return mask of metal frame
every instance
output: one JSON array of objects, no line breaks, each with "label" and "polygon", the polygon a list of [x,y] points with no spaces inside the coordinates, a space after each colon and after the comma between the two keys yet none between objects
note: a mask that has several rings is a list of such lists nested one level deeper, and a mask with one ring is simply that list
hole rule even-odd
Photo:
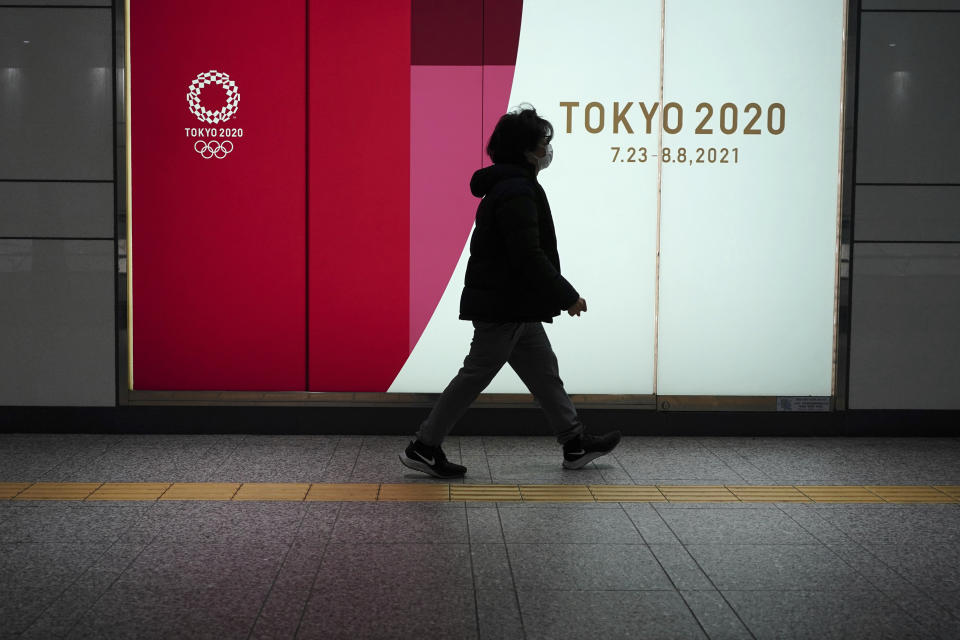
[{"label": "metal frame", "polygon": [[[116,366],[117,406],[186,406],[191,405],[224,406],[262,405],[267,406],[388,407],[430,407],[440,394],[394,393],[254,392],[200,391],[148,391],[130,390],[128,315],[129,293],[127,251],[129,236],[127,185],[128,174],[127,137],[116,134],[121,125],[129,132],[127,55],[129,33],[127,15],[127,0],[113,0],[114,80],[115,199],[116,297]],[[843,81],[843,107],[838,255],[835,295],[834,385],[830,405],[832,412],[848,409],[852,284],[853,219],[855,190],[858,73],[861,0],[847,0]],[[584,394],[570,396],[576,405],[583,408],[671,411],[777,411],[777,398],[772,396],[659,396],[655,394],[617,395]],[[483,394],[474,406],[489,408],[524,408],[537,406],[530,394]],[[125,239],[120,239],[120,229],[125,230]],[[123,73],[123,81],[118,81],[118,73]]]},{"label": "metal frame", "polygon": [[[116,240],[115,267],[116,271],[115,304],[116,331],[115,335],[117,406],[130,405],[128,333],[128,269],[127,250],[129,237],[127,184],[128,176],[127,151],[127,134],[128,128],[127,104],[128,88],[127,59],[128,37],[126,0],[112,0],[112,15],[114,63],[114,124],[115,152],[114,156],[115,174],[115,236]],[[121,125],[126,133],[122,137],[116,134]],[[122,244],[119,233],[121,229],[125,232]],[[118,81],[119,73],[123,73],[123,82]],[[123,38],[116,37],[119,32]]]},{"label": "metal frame", "polygon": [[836,383],[834,393],[837,410],[847,410],[849,406],[850,362],[853,250],[857,130],[860,45],[861,0],[848,0],[847,14],[844,101],[843,169],[842,180],[843,186],[840,231],[840,251],[838,263],[839,273],[837,295],[837,338],[835,348],[836,359],[835,370]]}]

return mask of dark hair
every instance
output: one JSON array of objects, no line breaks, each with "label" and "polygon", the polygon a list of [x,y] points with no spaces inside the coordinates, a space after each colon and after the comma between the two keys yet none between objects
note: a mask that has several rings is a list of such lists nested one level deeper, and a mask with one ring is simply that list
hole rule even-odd
[{"label": "dark hair", "polygon": [[552,139],[554,131],[552,125],[546,120],[538,115],[532,105],[524,103],[513,109],[500,118],[487,144],[486,152],[494,163],[529,164],[524,154],[535,149],[544,137],[548,142]]}]

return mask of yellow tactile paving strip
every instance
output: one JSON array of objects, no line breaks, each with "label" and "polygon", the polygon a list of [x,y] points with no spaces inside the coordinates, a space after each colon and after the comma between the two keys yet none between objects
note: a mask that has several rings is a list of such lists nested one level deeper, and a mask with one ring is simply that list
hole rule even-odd
[{"label": "yellow tactile paving strip", "polygon": [[7,483],[0,483],[0,499],[8,499],[12,498],[23,491],[33,483],[13,483],[9,482]]},{"label": "yellow tactile paving strip", "polygon": [[740,502],[737,496],[724,486],[709,485],[705,486],[691,485],[663,485],[658,487],[669,502]]},{"label": "yellow tactile paving strip", "polygon": [[388,501],[411,502],[698,502],[708,503],[733,502],[876,503],[960,503],[960,485],[845,486],[829,485],[802,486],[722,485],[482,485],[424,483],[109,483],[0,482],[0,500],[141,501],[170,500],[227,501],[335,501],[358,502]]},{"label": "yellow tactile paving strip", "polygon": [[304,501],[310,487],[310,483],[243,483],[234,495],[232,500],[286,501]]},{"label": "yellow tactile paving strip", "polygon": [[351,484],[312,484],[304,500],[309,501],[376,501],[380,488],[380,484],[366,484],[355,483]]},{"label": "yellow tactile paving strip", "polygon": [[228,501],[233,499],[242,483],[175,483],[157,499],[164,500],[175,500]]},{"label": "yellow tactile paving strip", "polygon": [[451,501],[497,501],[506,502],[523,500],[519,486],[515,485],[465,485],[451,485],[450,490],[450,497]]},{"label": "yellow tactile paving strip", "polygon": [[105,500],[109,501],[128,500],[155,500],[161,497],[170,487],[172,483],[104,483],[88,496],[86,500]]}]

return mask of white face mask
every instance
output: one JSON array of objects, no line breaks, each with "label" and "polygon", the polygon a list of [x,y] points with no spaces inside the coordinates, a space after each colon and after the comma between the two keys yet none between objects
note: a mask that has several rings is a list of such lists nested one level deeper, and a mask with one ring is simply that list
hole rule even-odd
[{"label": "white face mask", "polygon": [[549,167],[552,161],[553,153],[552,145],[548,143],[545,147],[546,152],[543,157],[537,157],[533,152],[527,152],[526,156],[531,163],[536,165],[539,171],[542,171]]}]

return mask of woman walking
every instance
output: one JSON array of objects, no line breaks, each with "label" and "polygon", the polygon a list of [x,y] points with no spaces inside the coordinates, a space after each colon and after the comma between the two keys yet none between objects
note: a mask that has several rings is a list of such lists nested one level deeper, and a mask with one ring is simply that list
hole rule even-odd
[{"label": "woman walking", "polygon": [[614,448],[620,440],[619,430],[600,436],[587,435],[560,378],[557,360],[542,325],[566,310],[571,317],[587,312],[587,303],[561,274],[555,229],[545,192],[536,177],[551,164],[553,127],[527,104],[500,117],[486,149],[494,165],[475,171],[470,183],[472,195],[482,198],[478,208],[460,306],[460,320],[473,321],[474,337],[462,368],[446,388],[400,459],[407,467],[441,478],[462,476],[467,468],[448,461],[441,447],[444,438],[506,362],[510,365],[538,401],[563,449],[563,468],[578,469]]}]

